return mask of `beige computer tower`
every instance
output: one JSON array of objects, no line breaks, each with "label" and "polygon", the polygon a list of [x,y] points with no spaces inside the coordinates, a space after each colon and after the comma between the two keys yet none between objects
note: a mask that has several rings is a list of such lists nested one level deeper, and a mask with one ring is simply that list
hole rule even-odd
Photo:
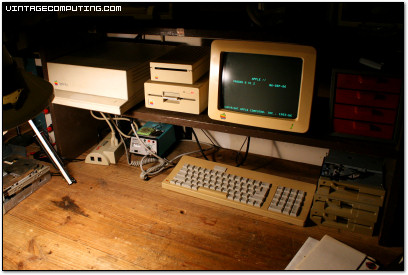
[{"label": "beige computer tower", "polygon": [[49,80],[53,86],[55,95],[53,103],[79,108],[87,109],[115,114],[122,114],[129,109],[138,103],[144,100],[144,94],[143,92],[144,82],[149,79],[149,62],[175,48],[171,46],[125,42],[110,41],[105,43],[87,47],[47,62],[48,76]]}]

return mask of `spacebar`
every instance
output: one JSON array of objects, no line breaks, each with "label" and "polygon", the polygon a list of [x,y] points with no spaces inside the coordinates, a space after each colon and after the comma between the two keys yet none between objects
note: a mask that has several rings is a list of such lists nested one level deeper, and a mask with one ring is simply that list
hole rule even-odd
[{"label": "spacebar", "polygon": [[203,187],[199,187],[197,191],[201,193],[206,194],[213,197],[218,197],[224,199],[226,199],[226,194],[218,191],[213,190]]}]

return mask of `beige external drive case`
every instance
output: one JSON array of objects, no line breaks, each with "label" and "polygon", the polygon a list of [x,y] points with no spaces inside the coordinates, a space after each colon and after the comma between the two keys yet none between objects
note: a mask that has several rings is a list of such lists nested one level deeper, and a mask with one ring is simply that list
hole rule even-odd
[{"label": "beige external drive case", "polygon": [[151,80],[155,81],[176,83],[189,84],[193,84],[209,71],[210,57],[210,50],[208,47],[192,46],[178,46],[173,50],[162,56],[150,62],[150,66]]},{"label": "beige external drive case", "polygon": [[144,84],[145,90],[145,107],[150,108],[194,114],[199,114],[207,108],[208,104],[208,74],[193,84],[181,84],[161,82],[149,80]]}]

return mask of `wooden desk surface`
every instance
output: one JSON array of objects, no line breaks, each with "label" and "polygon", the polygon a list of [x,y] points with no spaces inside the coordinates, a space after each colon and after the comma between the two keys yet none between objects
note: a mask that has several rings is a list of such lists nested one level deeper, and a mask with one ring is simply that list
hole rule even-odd
[{"label": "wooden desk surface", "polygon": [[[283,270],[309,236],[319,240],[327,234],[377,259],[382,265],[387,265],[403,252],[403,248],[379,247],[377,238],[321,226],[311,225],[301,227],[186,196],[161,188],[161,182],[169,171],[147,181],[139,179],[140,169],[128,166],[124,156],[119,164],[106,167],[76,162],[69,163],[68,169],[78,182],[69,186],[62,177],[56,176],[33,194],[3,216],[3,270],[90,270],[132,270],[136,269],[149,270]],[[319,174],[319,167],[249,156],[244,168],[255,169],[263,172],[270,171],[276,174],[285,175],[315,183]],[[217,152],[217,161],[232,164],[235,156],[230,152]]]}]

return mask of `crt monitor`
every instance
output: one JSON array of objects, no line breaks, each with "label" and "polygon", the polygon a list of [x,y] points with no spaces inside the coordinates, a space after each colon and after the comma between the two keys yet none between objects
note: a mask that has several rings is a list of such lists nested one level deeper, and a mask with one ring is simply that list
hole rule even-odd
[{"label": "crt monitor", "polygon": [[223,40],[214,40],[211,46],[211,57],[209,87],[209,99],[208,114],[211,119],[258,127],[292,132],[303,133],[308,130],[313,96],[316,59],[316,52],[314,48],[309,46],[270,42]]}]

